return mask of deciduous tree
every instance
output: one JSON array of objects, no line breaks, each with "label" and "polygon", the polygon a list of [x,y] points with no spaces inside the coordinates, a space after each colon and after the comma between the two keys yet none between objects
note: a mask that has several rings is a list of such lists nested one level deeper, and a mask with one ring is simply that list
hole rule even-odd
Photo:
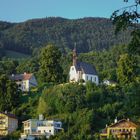
[{"label": "deciduous tree", "polygon": [[41,76],[40,74],[41,77],[40,77],[43,82],[50,82],[59,83],[61,81],[62,77],[62,73],[63,73],[61,65],[60,66],[61,53],[58,49],[58,48],[53,45],[47,45],[46,47],[41,50],[40,59],[40,72]]}]

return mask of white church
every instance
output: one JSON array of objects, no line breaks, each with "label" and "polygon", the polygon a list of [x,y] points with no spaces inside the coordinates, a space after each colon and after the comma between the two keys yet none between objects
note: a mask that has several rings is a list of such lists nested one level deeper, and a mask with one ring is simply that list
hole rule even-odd
[{"label": "white church", "polygon": [[77,82],[81,80],[83,80],[85,82],[90,81],[96,84],[97,86],[99,83],[99,78],[97,73],[95,67],[90,64],[83,62],[77,61],[77,57],[76,50],[75,48],[73,51],[73,64],[70,68],[69,77],[69,81],[72,82]]}]

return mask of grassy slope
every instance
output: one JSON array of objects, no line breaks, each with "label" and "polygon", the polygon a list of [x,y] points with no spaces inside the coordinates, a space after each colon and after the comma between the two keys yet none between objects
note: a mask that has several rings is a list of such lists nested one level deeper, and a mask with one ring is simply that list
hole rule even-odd
[{"label": "grassy slope", "polygon": [[13,51],[8,51],[7,49],[6,54],[6,56],[4,57],[15,59],[25,59],[30,57],[30,56],[25,54]]}]

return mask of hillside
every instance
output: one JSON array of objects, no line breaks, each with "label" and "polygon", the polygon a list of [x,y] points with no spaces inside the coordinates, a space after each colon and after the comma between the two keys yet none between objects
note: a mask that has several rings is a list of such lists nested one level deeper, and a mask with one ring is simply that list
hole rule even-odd
[{"label": "hillside", "polygon": [[[118,44],[124,44],[129,42],[130,38],[129,31],[126,31],[121,33],[116,36],[114,34],[114,27],[109,19],[101,18],[89,18],[77,19],[73,20],[61,18],[57,18],[49,17],[51,18],[35,19],[29,20],[25,22],[20,23],[16,23],[0,22],[0,46],[1,52],[5,50],[10,50],[19,52],[27,54],[31,54],[35,48],[38,48],[43,46],[48,43],[53,43],[57,45],[62,51],[62,52],[66,52],[70,50],[68,49],[73,49],[75,43],[77,44],[77,48],[78,52],[87,52],[97,50],[102,50]],[[4,54],[4,52],[0,54],[0,55]]]}]

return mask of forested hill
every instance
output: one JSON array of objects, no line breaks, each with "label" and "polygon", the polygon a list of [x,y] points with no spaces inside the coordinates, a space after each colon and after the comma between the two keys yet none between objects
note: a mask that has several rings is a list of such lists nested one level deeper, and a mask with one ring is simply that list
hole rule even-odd
[{"label": "forested hill", "polygon": [[25,22],[20,23],[16,23],[0,22],[0,48],[1,52],[5,50],[15,50],[13,51],[21,52],[26,54],[30,53],[36,48],[38,48],[43,46],[48,43],[53,43],[57,46],[63,51],[68,51],[68,50],[73,48],[76,41],[77,49],[80,52],[85,52],[97,50],[101,50],[117,44],[122,44],[127,43],[130,39],[130,35],[129,31],[123,32],[116,36],[115,36],[114,32],[114,28],[110,20],[105,18],[87,18],[71,20],[57,17],[58,18],[50,17],[52,18],[35,19],[29,20]]}]

